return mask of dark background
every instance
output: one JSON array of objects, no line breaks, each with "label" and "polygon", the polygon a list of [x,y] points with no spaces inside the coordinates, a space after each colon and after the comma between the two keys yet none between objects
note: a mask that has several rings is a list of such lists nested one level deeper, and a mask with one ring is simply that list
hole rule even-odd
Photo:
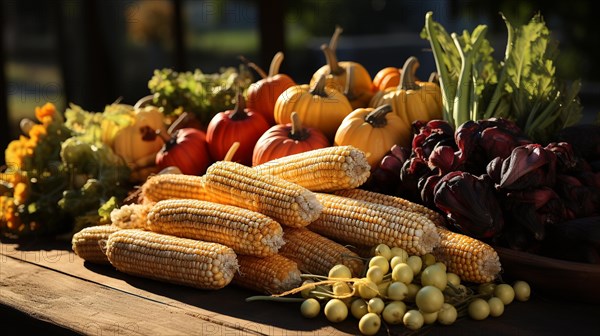
[{"label": "dark background", "polygon": [[9,141],[18,136],[18,123],[21,118],[32,116],[35,107],[51,101],[62,111],[71,101],[88,110],[98,111],[118,99],[131,104],[149,93],[147,84],[155,69],[172,68],[182,71],[200,69],[205,72],[215,72],[224,66],[239,66],[238,56],[243,55],[266,68],[275,52],[283,50],[286,56],[281,69],[299,83],[307,82],[314,71],[325,62],[319,47],[329,39],[337,23],[345,29],[338,47],[338,59],[359,61],[374,76],[379,69],[388,66],[401,66],[409,55],[417,56],[421,62],[420,72],[425,78],[434,68],[428,42],[419,38],[426,11],[433,11],[435,20],[440,22],[450,31],[472,30],[477,24],[486,23],[490,28],[490,38],[500,59],[505,50],[506,30],[498,12],[503,12],[512,22],[526,22],[537,10],[543,14],[549,27],[560,43],[559,75],[567,79],[583,79],[583,89],[580,96],[584,107],[584,123],[593,120],[600,109],[600,45],[598,39],[600,28],[589,1],[546,1],[502,0],[489,2],[453,0],[367,0],[353,1],[331,0],[262,1],[233,0],[3,0],[0,5],[0,49],[0,147],[4,149]]}]

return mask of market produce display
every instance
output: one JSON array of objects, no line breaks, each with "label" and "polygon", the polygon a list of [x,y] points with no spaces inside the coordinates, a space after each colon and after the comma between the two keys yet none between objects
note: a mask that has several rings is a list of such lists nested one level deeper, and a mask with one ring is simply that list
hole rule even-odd
[{"label": "market produce display", "polygon": [[[128,274],[203,289],[216,290],[234,284],[266,295],[247,299],[297,302],[302,315],[310,319],[322,314],[333,324],[354,317],[360,334],[371,335],[395,324],[413,331],[435,323],[447,325],[467,316],[477,321],[499,316],[513,300],[526,301],[532,291],[527,282],[505,283],[499,247],[581,263],[600,264],[600,125],[576,125],[581,115],[577,81],[569,87],[556,74],[557,46],[540,14],[521,27],[505,20],[508,33],[505,59],[496,61],[484,24],[462,34],[448,33],[428,12],[421,36],[430,43],[437,72],[426,81],[417,79],[418,58],[409,56],[402,69],[384,66],[373,78],[358,61],[337,61],[336,48],[343,29],[337,27],[329,43],[321,47],[326,64],[314,72],[310,83],[298,83],[278,71],[284,54],[275,54],[268,73],[242,57],[240,68],[225,68],[214,74],[157,70],[149,82],[150,95],[133,106],[113,102],[101,112],[88,112],[73,103],[63,114],[50,103],[36,109],[35,120],[22,121],[23,135],[5,150],[6,167],[0,172],[0,232],[6,236],[68,235],[75,253],[89,263],[109,264]],[[249,66],[263,78],[255,81],[247,70]]]}]

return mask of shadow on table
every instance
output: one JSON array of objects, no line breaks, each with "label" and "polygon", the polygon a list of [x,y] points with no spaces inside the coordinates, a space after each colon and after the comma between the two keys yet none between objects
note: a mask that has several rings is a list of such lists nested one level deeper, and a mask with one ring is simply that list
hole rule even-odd
[{"label": "shadow on table", "polygon": [[10,245],[15,245],[15,250],[20,251],[50,251],[54,250],[63,251],[71,251],[71,244],[70,239],[65,238],[47,237],[29,237],[13,239],[5,236],[0,236],[0,243]]},{"label": "shadow on table", "polygon": [[230,326],[243,330],[251,330],[270,335],[277,334],[275,327],[297,331],[307,335],[316,334],[321,335],[325,332],[319,329],[330,326],[344,333],[353,334],[357,332],[357,321],[350,316],[346,321],[338,324],[333,324],[326,320],[323,314],[316,318],[310,320],[302,317],[300,313],[300,303],[265,302],[265,301],[245,302],[245,298],[261,294],[232,284],[217,291],[196,289],[133,276],[120,272],[110,266],[93,264],[85,262],[84,266],[93,272],[125,281],[132,286],[142,290],[206,310],[217,314],[239,319],[244,321],[232,321]]}]

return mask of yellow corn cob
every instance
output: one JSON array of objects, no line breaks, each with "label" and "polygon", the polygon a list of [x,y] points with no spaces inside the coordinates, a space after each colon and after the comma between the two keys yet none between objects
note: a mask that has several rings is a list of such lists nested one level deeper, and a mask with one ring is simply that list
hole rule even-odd
[{"label": "yellow corn cob", "polygon": [[348,189],[344,190],[340,190],[333,193],[337,195],[384,205],[395,207],[401,210],[415,212],[427,217],[437,225],[445,225],[444,217],[439,213],[420,204],[415,203],[402,198],[370,191],[359,189]]},{"label": "yellow corn cob", "polygon": [[432,251],[437,260],[445,263],[447,267],[447,271],[457,274],[462,280],[479,283],[491,282],[496,278],[501,270],[501,266],[497,252],[489,245],[481,241],[465,235],[453,232],[438,226],[438,232],[441,238],[440,244]]},{"label": "yellow corn cob", "polygon": [[370,166],[367,160],[365,153],[352,146],[333,146],[287,156],[269,161],[254,167],[257,171],[280,177],[286,180],[300,185],[312,191],[328,192],[338,190],[355,188],[363,184],[370,175]]},{"label": "yellow corn cob", "polygon": [[278,254],[263,258],[242,255],[238,256],[239,270],[234,276],[233,283],[245,288],[269,294],[279,294],[297,287],[302,283],[301,274],[295,262]]},{"label": "yellow corn cob", "polygon": [[213,202],[237,206],[262,213],[276,220],[281,224],[294,227],[306,226],[317,218],[321,211],[322,207],[313,193],[305,188],[271,175],[260,173],[253,169],[238,163],[227,161],[218,161],[209,167],[205,176],[204,185]]},{"label": "yellow corn cob", "polygon": [[263,257],[275,254],[284,243],[282,226],[274,220],[260,213],[238,207],[197,200],[181,199],[160,201],[153,206],[148,214],[147,229],[151,231],[180,237],[220,243],[233,248],[236,254],[250,255]]},{"label": "yellow corn cob", "polygon": [[109,235],[119,230],[119,228],[111,225],[99,225],[97,226],[87,227],[74,234],[72,238],[72,249],[77,255],[88,262],[102,264],[110,264],[108,259],[102,248],[102,244],[108,239]]},{"label": "yellow corn cob", "polygon": [[235,253],[232,249],[221,244],[198,241],[134,229],[129,229],[118,231],[110,235],[106,247],[106,255],[113,266],[118,270],[132,275],[204,289],[217,289],[222,288],[229,284],[238,268],[237,258]]},{"label": "yellow corn cob", "polygon": [[343,264],[349,267],[355,277],[360,276],[363,270],[364,265],[358,255],[342,245],[305,228],[286,228],[284,231],[284,237],[285,243],[278,253],[283,256],[295,261],[302,272],[310,273],[320,275],[327,275],[330,269],[337,264]]},{"label": "yellow corn cob", "polygon": [[128,204],[112,210],[110,216],[112,225],[122,229],[137,229],[135,228],[144,229],[147,227],[147,217],[148,213],[153,205],[152,203],[148,203],[144,204]]},{"label": "yellow corn cob", "polygon": [[141,188],[141,194],[143,203],[150,202],[150,203],[168,199],[191,199],[210,200],[209,196],[205,191],[203,184],[203,178],[199,176],[180,174],[159,174],[151,177],[145,181]]},{"label": "yellow corn cob", "polygon": [[434,222],[416,213],[397,209],[397,208],[335,195],[317,193],[317,198],[323,206],[322,212],[318,219],[311,224],[308,228],[329,238],[346,243],[361,245],[370,245],[375,246],[383,242],[391,247],[400,247],[406,250],[409,254],[422,255],[431,252],[439,242],[439,237]]}]

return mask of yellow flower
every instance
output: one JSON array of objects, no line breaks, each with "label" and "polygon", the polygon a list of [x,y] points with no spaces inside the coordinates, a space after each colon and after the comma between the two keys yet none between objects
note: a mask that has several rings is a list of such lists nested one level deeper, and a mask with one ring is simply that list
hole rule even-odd
[{"label": "yellow flower", "polygon": [[27,154],[27,150],[30,145],[28,142],[29,138],[22,136],[18,140],[14,140],[10,142],[5,151],[5,161],[8,166],[16,167],[18,169],[23,169],[23,159]]},{"label": "yellow flower", "polygon": [[11,198],[7,198],[3,203],[3,220],[6,224],[6,227],[11,230],[19,228],[21,224],[18,214],[16,212],[16,207],[14,203]]},{"label": "yellow flower", "polygon": [[14,201],[16,205],[25,204],[28,196],[28,191],[27,184],[22,182],[20,182],[15,185],[14,190]]},{"label": "yellow flower", "polygon": [[33,126],[29,132],[29,136],[32,141],[37,144],[41,138],[42,139],[46,134],[47,136],[47,128],[40,124],[37,124]]},{"label": "yellow flower", "polygon": [[49,102],[47,103],[41,107],[36,107],[35,110],[35,115],[39,122],[41,122],[45,124],[50,123],[54,117],[56,113],[56,109],[54,104],[53,104]]}]

